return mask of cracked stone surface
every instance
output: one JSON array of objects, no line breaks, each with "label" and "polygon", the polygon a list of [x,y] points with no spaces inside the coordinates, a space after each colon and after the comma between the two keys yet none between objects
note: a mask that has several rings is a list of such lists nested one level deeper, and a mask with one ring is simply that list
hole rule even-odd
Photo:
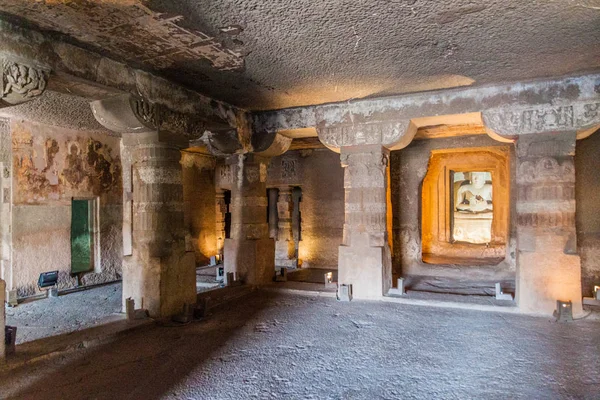
[{"label": "cracked stone surface", "polygon": [[560,1],[453,0],[441,2],[418,0],[368,0],[360,2],[349,0],[298,1],[226,0],[216,2],[187,0],[175,2],[167,0],[85,1],[35,1],[4,0],[0,6],[0,12],[41,29],[63,33],[67,38],[126,62],[152,70],[210,96],[247,109],[271,109],[476,84],[521,80],[595,70],[600,67],[600,2],[596,0]]},{"label": "cracked stone surface", "polygon": [[216,310],[208,319],[177,328],[154,326],[121,336],[112,343],[42,362],[0,375],[1,398],[80,399],[204,399],[279,398],[298,399],[401,398],[410,399],[433,398],[448,399],[461,398],[520,399],[543,398],[597,398],[600,380],[597,352],[600,345],[599,322],[586,320],[561,325],[549,319],[465,310],[434,308],[375,302],[339,303],[332,299],[255,292],[244,299]]}]

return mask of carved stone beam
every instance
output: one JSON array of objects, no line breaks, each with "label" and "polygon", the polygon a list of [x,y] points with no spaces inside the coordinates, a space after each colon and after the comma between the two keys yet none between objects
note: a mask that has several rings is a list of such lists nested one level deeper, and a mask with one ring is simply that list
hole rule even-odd
[{"label": "carved stone beam", "polygon": [[174,111],[160,104],[152,103],[142,98],[130,95],[122,95],[91,102],[90,105],[93,113],[98,122],[109,130],[120,133],[153,132],[164,132],[172,135],[174,140],[183,140],[187,142],[199,139],[205,131],[205,123],[191,115]]},{"label": "carved stone beam", "polygon": [[[370,145],[380,145],[389,149],[395,149],[405,147],[412,139],[408,129],[410,121],[398,120],[400,121],[368,122],[352,124],[339,124],[328,126],[322,123],[317,128],[318,137],[324,145],[334,151],[339,152],[342,147],[348,147]],[[416,131],[412,132],[413,137]]]},{"label": "carved stone beam", "polygon": [[522,135],[549,132],[578,132],[587,133],[600,123],[600,99],[593,101],[579,101],[555,105],[525,106],[510,106],[487,110],[482,112],[482,119],[486,128],[503,137],[515,139]]},{"label": "carved stone beam", "polygon": [[41,95],[46,88],[50,72],[50,68],[35,62],[11,57],[0,57],[1,78],[0,83],[0,108],[15,105],[29,101]]}]

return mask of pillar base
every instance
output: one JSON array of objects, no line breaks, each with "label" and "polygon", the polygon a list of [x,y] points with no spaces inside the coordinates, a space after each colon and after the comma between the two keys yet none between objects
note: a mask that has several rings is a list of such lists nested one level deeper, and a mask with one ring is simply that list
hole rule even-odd
[{"label": "pillar base", "polygon": [[293,269],[297,268],[297,259],[276,259],[275,262],[275,267],[278,268],[284,268]]},{"label": "pillar base", "polygon": [[123,257],[123,308],[125,308],[125,300],[130,297],[134,299],[136,308],[143,308],[148,310],[151,317],[156,318],[163,318],[178,314],[182,312],[184,304],[195,304],[196,298],[195,258],[193,252],[178,252],[169,256],[159,257],[141,257],[137,256]]},{"label": "pillar base", "polygon": [[516,298],[519,309],[524,312],[551,316],[556,308],[556,300],[572,302],[573,317],[577,318],[583,316],[582,301],[580,256],[555,252],[544,253],[540,252],[520,252],[518,260],[520,268],[518,273]]},{"label": "pillar base", "polygon": [[275,266],[274,260],[275,244],[273,239],[268,238],[266,239],[226,239],[224,247],[224,265],[225,273],[230,272],[234,272],[240,280],[249,285],[263,285],[272,282]]},{"label": "pillar base", "polygon": [[392,277],[391,268],[391,254],[388,246],[378,247],[356,246],[342,246],[339,247],[338,258],[338,280],[339,284],[352,284],[353,298],[358,299],[380,299],[390,289]]}]

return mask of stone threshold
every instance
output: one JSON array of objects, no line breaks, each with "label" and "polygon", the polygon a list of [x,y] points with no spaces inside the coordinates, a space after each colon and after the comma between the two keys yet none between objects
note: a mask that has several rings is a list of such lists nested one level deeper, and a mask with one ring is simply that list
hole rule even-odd
[{"label": "stone threshold", "polygon": [[[418,306],[469,310],[522,315],[554,319],[552,315],[524,312],[516,304],[508,305],[488,305],[455,301],[446,301],[431,299],[417,299],[401,296],[383,296],[379,298],[367,300],[352,300],[355,301],[377,301]],[[259,287],[262,290],[279,293],[308,296],[336,298],[336,292],[330,289],[326,289],[320,284],[315,284],[294,282],[293,288],[289,286],[290,282],[283,282]],[[581,320],[600,320],[600,312],[596,310],[584,310],[585,314],[583,318],[576,318],[576,321]]]}]

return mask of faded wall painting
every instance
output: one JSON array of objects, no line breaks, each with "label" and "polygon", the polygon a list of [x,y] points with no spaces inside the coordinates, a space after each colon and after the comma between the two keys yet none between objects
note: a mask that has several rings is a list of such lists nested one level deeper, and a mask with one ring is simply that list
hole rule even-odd
[{"label": "faded wall painting", "polygon": [[492,198],[492,177],[490,172],[475,171],[461,172],[457,172],[451,171],[451,180],[453,184],[452,200],[452,237],[453,241],[458,241],[479,244],[491,243],[493,213]]}]

